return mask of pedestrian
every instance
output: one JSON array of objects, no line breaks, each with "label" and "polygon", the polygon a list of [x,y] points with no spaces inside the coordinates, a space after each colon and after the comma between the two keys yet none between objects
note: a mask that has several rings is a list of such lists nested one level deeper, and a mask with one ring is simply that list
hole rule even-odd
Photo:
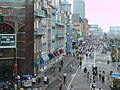
[{"label": "pedestrian", "polygon": [[87,68],[85,66],[84,70],[84,74],[85,76],[87,72]]},{"label": "pedestrian", "polygon": [[72,84],[69,90],[74,90],[74,88]]},{"label": "pedestrian", "polygon": [[14,89],[17,90],[17,83],[14,84]]},{"label": "pedestrian", "polygon": [[80,66],[80,61],[78,59],[77,65],[78,63],[78,69]]},{"label": "pedestrian", "polygon": [[61,67],[63,67],[63,60],[61,60],[60,63],[61,63]]},{"label": "pedestrian", "polygon": [[70,64],[70,73],[72,70],[72,64]]},{"label": "pedestrian", "polygon": [[3,90],[7,90],[7,89],[5,85],[3,85]]},{"label": "pedestrian", "polygon": [[96,84],[95,79],[92,84],[92,86],[93,90],[96,88]]},{"label": "pedestrian", "polygon": [[108,79],[109,81],[110,79],[110,75],[109,73],[107,77]]},{"label": "pedestrian", "polygon": [[67,73],[64,72],[63,75],[63,79],[65,85],[66,83],[66,81]]},{"label": "pedestrian", "polygon": [[92,77],[91,75],[89,81],[90,79],[90,84],[92,80]]},{"label": "pedestrian", "polygon": [[81,60],[79,64],[79,65],[81,69],[82,63],[82,62]]},{"label": "pedestrian", "polygon": [[47,84],[47,76],[45,75],[43,79],[44,80],[44,84]]},{"label": "pedestrian", "polygon": [[102,81],[104,84],[105,78],[105,71],[103,71],[102,76]]},{"label": "pedestrian", "polygon": [[110,60],[109,62],[109,58],[107,61],[107,64],[109,64]]},{"label": "pedestrian", "polygon": [[38,80],[39,85],[41,81],[41,77],[39,75]]},{"label": "pedestrian", "polygon": [[22,87],[20,87],[20,90],[24,90],[24,88]]},{"label": "pedestrian", "polygon": [[88,71],[87,73],[87,78],[89,81],[89,77],[90,73]]},{"label": "pedestrian", "polygon": [[60,73],[62,68],[60,64],[59,66],[59,71]]},{"label": "pedestrian", "polygon": [[32,81],[33,86],[36,82],[36,77],[33,77],[32,80]]},{"label": "pedestrian", "polygon": [[101,80],[101,75],[102,77],[101,73],[101,69],[99,72],[99,80]]},{"label": "pedestrian", "polygon": [[62,84],[60,84],[59,89],[59,90],[63,90],[63,88]]},{"label": "pedestrian", "polygon": [[55,72],[56,67],[54,63],[53,65],[53,71],[55,74]]}]

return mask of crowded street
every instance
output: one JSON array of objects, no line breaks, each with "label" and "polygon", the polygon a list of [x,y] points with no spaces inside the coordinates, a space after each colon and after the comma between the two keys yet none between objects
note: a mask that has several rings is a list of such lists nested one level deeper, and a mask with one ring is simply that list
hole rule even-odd
[{"label": "crowded street", "polygon": [[[114,73],[120,73],[117,70],[117,63],[111,61],[110,54],[112,52],[107,52],[107,54],[103,53],[101,53],[103,49],[101,45],[99,49],[96,49],[96,46],[93,47],[95,47],[93,51],[91,52],[92,51],[87,52],[88,54],[88,56],[87,57],[85,53],[81,56],[83,56],[82,62],[82,66],[80,67],[78,67],[78,62],[77,64],[78,59],[76,55],[75,57],[69,56],[64,56],[66,57],[64,61],[65,68],[60,72],[59,71],[59,66],[56,65],[56,74],[54,75],[55,74],[50,75],[50,71],[46,73],[48,77],[49,79],[49,77],[53,77],[54,78],[53,81],[46,86],[46,90],[58,90],[60,85],[62,84],[62,85],[65,90],[69,90],[72,85],[74,88],[74,90],[91,90],[93,82],[92,66],[93,67],[97,66],[98,73],[97,74],[95,77],[96,84],[95,87],[96,89],[94,90],[100,90],[101,87],[101,90],[110,90],[111,81],[110,78],[111,70],[113,74]],[[102,75],[103,70],[105,73],[105,78],[103,83],[101,79],[99,79],[99,73],[101,73]],[[89,72],[89,76],[88,78],[87,73],[86,73],[85,75],[84,70],[85,66],[87,68],[87,72],[88,72]],[[68,74],[66,76],[66,80],[64,84],[63,72],[64,73]],[[61,75],[61,79],[59,81],[59,75]],[[71,72],[70,69],[70,65],[72,65]],[[90,55],[90,54],[94,55],[92,58]],[[109,63],[107,63],[107,61],[109,58]]]},{"label": "crowded street", "polygon": [[120,14],[118,13],[120,5],[120,0],[59,0],[0,0],[0,90],[120,90],[120,24]]}]

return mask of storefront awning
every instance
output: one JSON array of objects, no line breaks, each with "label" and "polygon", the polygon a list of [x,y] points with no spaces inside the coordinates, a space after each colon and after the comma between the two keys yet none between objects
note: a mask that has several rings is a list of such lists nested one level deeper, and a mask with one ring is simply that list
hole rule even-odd
[{"label": "storefront awning", "polygon": [[54,56],[59,56],[59,55],[58,51],[56,51],[52,54],[54,54]]},{"label": "storefront awning", "polygon": [[43,64],[44,62],[43,58],[40,59],[40,64]]},{"label": "storefront awning", "polygon": [[47,54],[44,54],[40,57],[42,57],[44,61],[45,61],[49,60],[49,58]]},{"label": "storefront awning", "polygon": [[51,59],[55,57],[51,54],[48,54],[50,60]]},{"label": "storefront awning", "polygon": [[59,51],[60,53],[64,53],[63,49],[60,49]]}]

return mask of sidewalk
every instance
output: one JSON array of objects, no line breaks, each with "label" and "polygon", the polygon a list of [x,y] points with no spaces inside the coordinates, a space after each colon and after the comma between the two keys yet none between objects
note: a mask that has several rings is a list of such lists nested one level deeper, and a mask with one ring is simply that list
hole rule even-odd
[{"label": "sidewalk", "polygon": [[[48,85],[44,85],[43,83],[43,79],[40,84],[36,83],[33,87],[35,87],[39,88],[41,85],[41,90],[46,90],[46,89],[52,82],[56,80],[59,73],[59,62],[58,62],[54,65],[56,66],[55,73],[51,71],[51,69],[50,68],[44,71],[44,75],[46,75],[47,76],[49,80],[49,84]],[[65,68],[75,57],[69,56],[64,56],[63,61],[63,66],[61,71],[62,73]]]}]

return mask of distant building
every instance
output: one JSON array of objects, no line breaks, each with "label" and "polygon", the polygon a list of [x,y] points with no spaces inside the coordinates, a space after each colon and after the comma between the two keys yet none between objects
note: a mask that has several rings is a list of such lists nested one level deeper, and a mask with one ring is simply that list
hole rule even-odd
[{"label": "distant building", "polygon": [[111,26],[109,32],[109,37],[112,38],[119,38],[120,32],[120,26]]},{"label": "distant building", "polygon": [[85,4],[84,0],[73,0],[73,14],[79,14],[81,18],[85,18]]},{"label": "distant building", "polygon": [[90,35],[100,37],[104,36],[103,35],[103,32],[101,28],[98,28],[100,27],[96,24],[89,24],[88,29],[89,36]]}]

